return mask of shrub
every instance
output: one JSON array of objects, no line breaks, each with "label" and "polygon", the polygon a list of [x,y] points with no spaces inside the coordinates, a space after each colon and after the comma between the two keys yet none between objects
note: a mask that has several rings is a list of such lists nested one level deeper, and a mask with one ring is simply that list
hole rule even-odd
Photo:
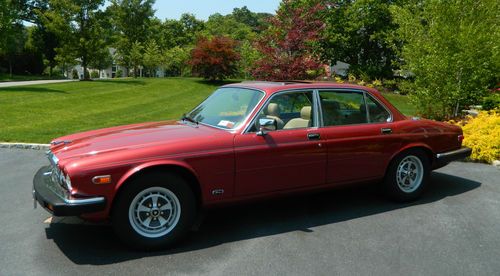
[{"label": "shrub", "polygon": [[117,78],[121,78],[123,75],[123,71],[120,69],[116,71],[115,77]]},{"label": "shrub", "polygon": [[73,69],[72,72],[72,79],[79,79],[79,75],[77,70],[75,69]]},{"label": "shrub", "polygon": [[482,106],[483,110],[487,110],[500,109],[500,93],[492,93],[492,94],[484,98],[483,99]]},{"label": "shrub", "polygon": [[204,38],[200,38],[195,48],[192,52],[190,64],[192,67],[192,71],[206,79],[211,81],[222,80],[231,76],[237,72],[237,64],[240,59],[239,55],[235,50],[237,42],[229,37],[218,36],[211,39]]},{"label": "shrub", "polygon": [[465,138],[463,142],[464,145],[472,148],[471,160],[486,162],[490,163],[500,159],[500,112],[496,111],[481,111],[477,117],[466,116],[468,117],[457,124],[462,126]]},{"label": "shrub", "polygon": [[91,78],[99,78],[100,76],[99,77],[99,72],[97,71],[92,71],[91,74]]}]

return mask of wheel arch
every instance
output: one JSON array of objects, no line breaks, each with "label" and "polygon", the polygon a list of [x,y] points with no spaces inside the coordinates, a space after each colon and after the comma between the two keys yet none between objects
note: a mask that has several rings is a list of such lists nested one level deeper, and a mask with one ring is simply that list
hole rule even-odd
[{"label": "wheel arch", "polygon": [[153,162],[139,165],[131,169],[124,174],[120,179],[115,187],[114,196],[110,205],[113,206],[115,201],[119,194],[131,181],[140,177],[146,174],[154,172],[169,172],[174,173],[180,176],[185,179],[188,184],[193,192],[197,203],[198,208],[202,206],[203,200],[202,196],[201,185],[198,177],[194,169],[187,164],[182,162],[173,162],[164,161],[160,162]]},{"label": "wheel arch", "polygon": [[393,154],[389,160],[390,160],[386,168],[386,173],[390,166],[390,165],[396,157],[405,152],[411,150],[419,150],[425,153],[429,159],[429,167],[433,165],[435,161],[435,156],[434,152],[431,147],[425,144],[421,143],[416,143],[418,144],[409,144],[403,147],[398,151]]}]

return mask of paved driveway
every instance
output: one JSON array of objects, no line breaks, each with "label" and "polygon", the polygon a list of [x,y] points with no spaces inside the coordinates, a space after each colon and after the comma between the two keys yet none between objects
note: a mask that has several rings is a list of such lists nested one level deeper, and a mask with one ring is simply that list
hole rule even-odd
[{"label": "paved driveway", "polygon": [[36,169],[46,163],[43,152],[7,149],[0,150],[0,275],[18,275],[41,274],[49,275],[96,273],[119,274],[208,274],[243,275],[486,275],[498,275],[500,268],[500,170],[488,165],[465,163],[454,163],[432,174],[432,186],[420,201],[410,204],[398,204],[387,202],[367,186],[247,205],[209,212],[199,230],[190,234],[188,239],[175,249],[153,253],[133,252],[123,247],[115,237],[110,227],[105,225],[72,224],[67,220],[51,223],[44,223],[49,216],[43,209],[32,210],[31,179]]},{"label": "paved driveway", "polygon": [[77,80],[67,79],[63,79],[65,80],[45,80],[25,81],[20,81],[4,82],[0,82],[0,88],[7,87],[22,86],[31,85],[46,84],[59,83],[75,81]]}]

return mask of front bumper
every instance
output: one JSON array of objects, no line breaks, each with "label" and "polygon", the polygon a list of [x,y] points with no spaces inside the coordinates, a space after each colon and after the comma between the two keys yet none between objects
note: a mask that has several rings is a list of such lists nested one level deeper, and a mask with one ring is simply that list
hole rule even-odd
[{"label": "front bumper", "polygon": [[56,216],[75,216],[104,210],[106,206],[106,201],[104,197],[96,197],[74,198],[57,183],[52,180],[50,166],[44,166],[38,170],[33,180],[33,194],[34,200],[51,213]]},{"label": "front bumper", "polygon": [[472,151],[470,148],[466,147],[462,147],[462,148],[455,150],[436,154],[436,162],[438,166],[443,166],[453,161],[462,159],[466,158],[470,156]]}]

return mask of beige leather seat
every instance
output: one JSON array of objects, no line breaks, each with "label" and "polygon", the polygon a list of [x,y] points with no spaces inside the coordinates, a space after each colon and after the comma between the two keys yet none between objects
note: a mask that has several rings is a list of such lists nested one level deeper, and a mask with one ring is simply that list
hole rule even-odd
[{"label": "beige leather seat", "polygon": [[282,119],[280,117],[280,112],[279,105],[275,103],[269,103],[269,104],[265,113],[266,114],[266,118],[273,119],[275,119],[277,123],[277,129],[283,129],[284,125],[284,123]]},{"label": "beige leather seat", "polygon": [[305,128],[310,126],[311,124],[311,106],[304,106],[301,110],[300,115],[302,116],[299,118],[294,118],[287,122],[283,128],[284,129]]}]

